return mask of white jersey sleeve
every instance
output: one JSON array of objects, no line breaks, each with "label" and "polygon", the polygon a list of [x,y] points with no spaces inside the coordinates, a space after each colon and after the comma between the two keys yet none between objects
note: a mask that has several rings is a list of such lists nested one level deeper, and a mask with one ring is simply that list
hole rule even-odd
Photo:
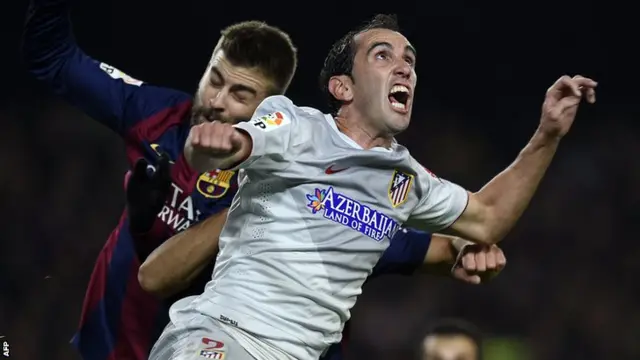
[{"label": "white jersey sleeve", "polygon": [[268,166],[272,168],[279,163],[285,165],[286,162],[277,160],[282,160],[288,152],[291,145],[291,141],[298,125],[295,105],[287,97],[278,95],[266,98],[258,107],[250,121],[236,124],[235,127],[244,131],[251,137],[253,144],[252,150],[250,156],[242,163],[235,168],[256,168],[261,166],[263,158],[269,158]]},{"label": "white jersey sleeve", "polygon": [[458,185],[443,179],[441,179],[418,163],[415,159],[411,159],[414,161],[413,167],[417,174],[416,178],[417,182],[416,186],[419,188],[420,198],[417,205],[410,216],[408,223],[419,228],[427,229],[432,232],[439,231],[448,227],[454,223],[465,210],[469,199],[468,193],[465,189]]}]

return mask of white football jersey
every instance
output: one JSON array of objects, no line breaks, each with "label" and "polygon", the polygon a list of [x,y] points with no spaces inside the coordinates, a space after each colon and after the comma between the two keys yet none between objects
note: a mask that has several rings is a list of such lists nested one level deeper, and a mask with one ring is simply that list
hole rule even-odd
[{"label": "white football jersey", "polygon": [[239,189],[233,201],[220,241],[220,249],[212,279],[207,285],[204,293],[188,305],[202,313],[226,323],[229,333],[259,359],[318,359],[330,344],[340,341],[343,327],[367,277],[389,244],[390,239],[405,221],[418,222],[433,232],[449,227],[463,211],[469,198],[463,188],[436,177],[426,170],[411,156],[406,148],[394,142],[391,148],[363,149],[338,130],[332,117],[312,108],[297,107],[285,96],[274,96],[262,101],[252,121],[235,125],[249,134],[253,141],[253,149],[249,158],[240,165]]}]

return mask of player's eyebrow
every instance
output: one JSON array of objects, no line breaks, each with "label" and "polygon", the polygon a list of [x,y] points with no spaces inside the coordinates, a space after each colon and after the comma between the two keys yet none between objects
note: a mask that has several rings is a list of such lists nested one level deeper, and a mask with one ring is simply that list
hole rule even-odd
[{"label": "player's eyebrow", "polygon": [[[382,42],[376,42],[371,45],[367,51],[367,56],[376,48],[380,46],[387,48],[392,50],[393,48],[392,44],[388,42],[384,41],[380,41]],[[412,53],[413,57],[417,57],[417,52],[415,48],[411,45],[409,44],[405,46],[405,52],[409,52]]]},{"label": "player's eyebrow", "polygon": [[415,48],[410,44],[409,44],[405,46],[405,52],[408,52],[412,53],[414,58],[417,58],[417,52]]},{"label": "player's eyebrow", "polygon": [[[249,93],[256,97],[257,93],[257,90],[247,85],[241,84],[235,84],[230,87],[230,91],[233,92],[237,92],[244,91]],[[213,66],[210,71],[220,78],[224,80],[224,77],[220,71],[220,70]]]},{"label": "player's eyebrow", "polygon": [[257,91],[251,87],[243,84],[235,84],[230,87],[230,91],[234,92],[238,92],[243,91],[251,93],[254,97],[255,96],[257,95]]},{"label": "player's eyebrow", "polygon": [[224,79],[224,78],[221,72],[214,66],[211,67],[211,72],[215,74],[217,76],[222,79]]}]

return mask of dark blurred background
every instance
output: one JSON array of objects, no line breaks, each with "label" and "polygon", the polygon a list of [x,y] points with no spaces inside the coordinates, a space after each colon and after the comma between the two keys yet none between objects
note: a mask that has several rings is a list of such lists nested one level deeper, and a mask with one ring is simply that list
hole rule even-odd
[{"label": "dark blurred background", "polygon": [[[545,91],[561,74],[584,74],[599,81],[597,105],[583,106],[529,210],[503,244],[509,262],[505,272],[487,286],[474,287],[432,277],[383,278],[368,284],[354,312],[353,354],[355,359],[404,359],[421,334],[420,329],[437,316],[460,316],[477,324],[490,338],[491,359],[640,359],[640,308],[639,303],[640,247],[636,231],[640,215],[640,157],[637,60],[639,30],[630,2],[626,8],[614,2],[484,2],[456,0],[443,2],[321,1],[302,2],[254,1],[235,2],[184,0],[176,1],[77,1],[73,17],[78,42],[88,54],[144,81],[193,92],[223,27],[240,20],[262,19],[289,32],[300,51],[300,66],[289,95],[297,103],[325,108],[315,80],[332,41],[376,12],[398,13],[401,23],[418,50],[419,84],[411,130],[400,137],[416,157],[440,176],[475,190],[511,162],[536,128]],[[121,139],[57,98],[26,74],[18,53],[26,0],[1,4],[0,103],[0,222],[3,230],[0,257],[0,335],[11,344],[12,359],[77,359],[68,342],[76,328],[86,285],[97,255],[123,208],[123,174],[127,171]]]}]

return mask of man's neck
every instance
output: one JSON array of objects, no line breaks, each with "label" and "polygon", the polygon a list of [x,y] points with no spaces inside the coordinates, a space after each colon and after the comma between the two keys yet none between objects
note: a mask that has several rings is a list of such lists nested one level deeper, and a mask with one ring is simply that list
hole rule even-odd
[{"label": "man's neck", "polygon": [[354,113],[346,111],[340,111],[338,115],[334,118],[338,129],[364,149],[370,149],[376,147],[390,148],[391,146],[393,137],[388,134],[384,134],[379,131],[367,126],[368,123]]}]

